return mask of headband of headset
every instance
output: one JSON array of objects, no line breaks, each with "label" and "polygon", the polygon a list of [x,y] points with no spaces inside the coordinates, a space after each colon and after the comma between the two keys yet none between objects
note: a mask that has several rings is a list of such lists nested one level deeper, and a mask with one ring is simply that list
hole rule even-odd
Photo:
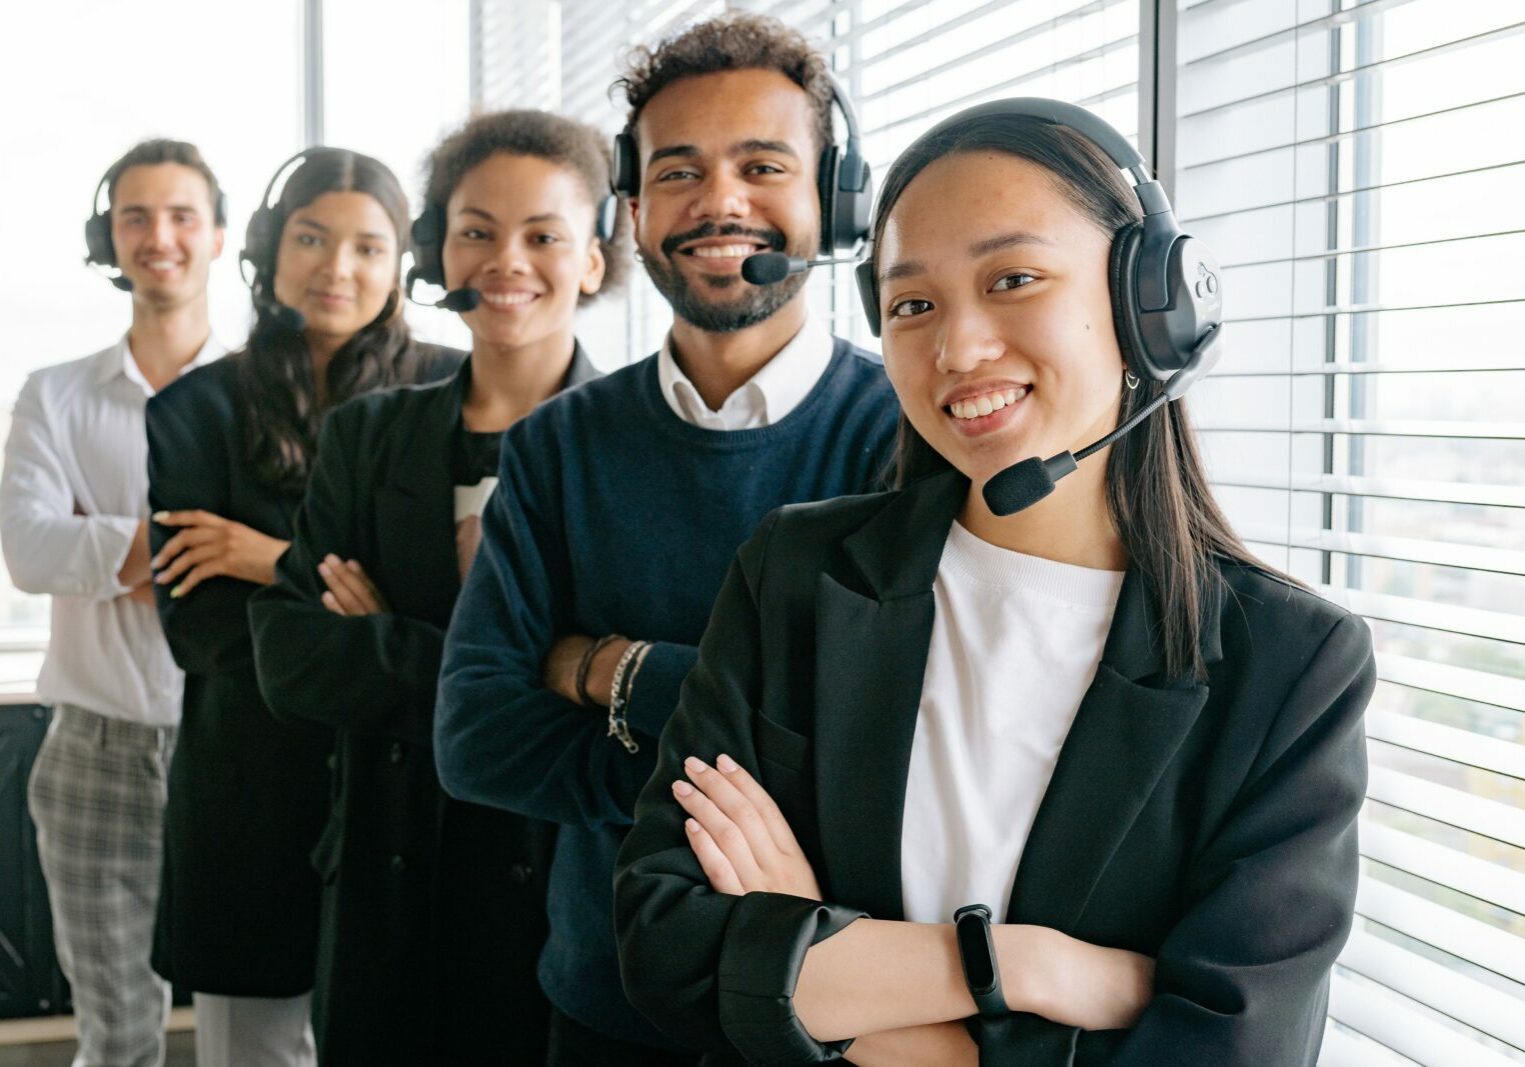
[{"label": "headband of headset", "polygon": [[[1201,242],[1181,231],[1162,186],[1151,177],[1142,156],[1121,134],[1099,117],[1077,105],[1045,98],[1008,98],[970,107],[937,124],[913,143],[907,153],[987,116],[1027,117],[1071,129],[1097,146],[1118,168],[1129,174],[1144,217],[1113,236],[1110,276],[1114,321],[1134,372],[1159,382],[1171,379],[1196,359],[1200,367],[1190,380],[1207,370],[1199,343],[1223,322],[1218,265]],[[881,328],[875,258],[871,255],[856,267],[858,288],[872,332],[877,336]],[[1208,362],[1216,359],[1217,345],[1206,349]],[[1188,380],[1179,378],[1176,389],[1183,392]]]},{"label": "headband of headset", "polygon": [[[828,72],[833,101],[844,120],[846,135],[842,146],[832,142],[823,147],[817,170],[817,182],[822,220],[820,248],[823,255],[830,255],[834,249],[853,249],[867,237],[870,223],[872,196],[872,182],[870,169],[863,154],[857,118],[846,90],[837,78]],[[613,153],[613,188],[615,193],[628,198],[639,194],[640,166],[633,126],[628,126],[615,137]]]}]

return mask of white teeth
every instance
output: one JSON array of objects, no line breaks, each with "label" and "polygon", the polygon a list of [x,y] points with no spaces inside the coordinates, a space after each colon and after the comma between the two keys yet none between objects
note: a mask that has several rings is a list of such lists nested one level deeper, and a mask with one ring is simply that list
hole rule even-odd
[{"label": "white teeth", "polygon": [[702,258],[714,258],[741,257],[753,254],[757,249],[751,245],[728,245],[724,246],[699,246],[689,250],[692,255]]},{"label": "white teeth", "polygon": [[513,292],[497,294],[487,293],[483,294],[483,301],[495,307],[505,307],[522,305],[535,299],[537,294],[526,292]]},{"label": "white teeth", "polygon": [[146,263],[148,267],[153,270],[160,271],[174,269],[177,265],[174,261],[162,260],[157,260]]},{"label": "white teeth", "polygon": [[1016,389],[1010,389],[1003,392],[984,394],[974,398],[958,401],[949,405],[949,411],[956,419],[967,420],[985,416],[1016,403],[1030,391],[1030,386]]}]

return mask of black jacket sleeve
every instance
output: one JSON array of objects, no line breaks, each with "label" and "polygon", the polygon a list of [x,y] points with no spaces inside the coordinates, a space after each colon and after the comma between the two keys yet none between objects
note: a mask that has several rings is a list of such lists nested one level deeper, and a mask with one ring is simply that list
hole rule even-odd
[{"label": "black jacket sleeve", "polygon": [[757,593],[766,543],[778,516],[776,512],[741,549],[724,583],[699,650],[698,663],[683,686],[680,703],[661,738],[657,769],[637,803],[635,825],[621,853],[616,881],[616,921],[623,981],[631,1001],[663,1030],[690,1047],[719,1051],[731,1047],[756,1064],[812,1063],[839,1059],[845,1042],[827,1046],[813,1040],[794,1017],[791,1000],[800,965],[809,946],[838,932],[864,912],[780,894],[754,893],[739,897],[713,892],[686,840],[683,812],[670,793],[671,783],[683,777],[682,762],[692,754],[709,761],[725,751],[765,783],[753,743],[754,709],[760,701],[761,673]]},{"label": "black jacket sleeve", "polygon": [[[146,410],[150,512],[202,509],[226,517],[231,497],[226,437],[217,419],[232,423],[231,401],[208,390],[192,391],[184,388],[193,384],[188,378],[149,400]],[[164,631],[175,662],[188,673],[211,674],[249,666],[251,657],[245,602],[256,585],[239,579],[218,576],[202,582],[185,597],[173,598],[170,586],[155,584],[155,599]],[[150,549],[156,556],[179,529],[150,523]],[[204,376],[215,368],[208,367],[193,373]]]},{"label": "black jacket sleeve", "polygon": [[1153,998],[1131,1031],[1083,1032],[1025,1014],[981,1025],[982,1064],[1147,1066],[1165,1063],[1213,1064],[1217,1067],[1315,1064],[1325,1022],[1329,972],[1351,929],[1359,864],[1356,821],[1366,790],[1364,710],[1375,685],[1375,666],[1367,627],[1353,616],[1342,615],[1320,644],[1272,722],[1248,778],[1223,821],[1190,868],[1184,913],[1158,950]]},{"label": "black jacket sleeve", "polygon": [[343,408],[326,419],[315,462],[290,547],[277,566],[275,583],[250,597],[249,612],[259,685],[266,701],[277,718],[300,717],[338,728],[430,746],[435,693],[444,635],[441,627],[391,611],[362,617],[346,617],[329,612],[320,601],[326,586],[316,566],[330,552],[346,560],[357,556],[357,529],[365,517],[357,513],[363,488],[357,483],[358,422],[363,408]]}]

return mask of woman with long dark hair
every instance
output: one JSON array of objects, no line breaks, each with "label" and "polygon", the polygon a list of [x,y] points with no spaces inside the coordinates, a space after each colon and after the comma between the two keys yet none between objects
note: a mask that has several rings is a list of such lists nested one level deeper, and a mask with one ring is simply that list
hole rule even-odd
[{"label": "woman with long dark hair", "polygon": [[[1218,285],[1206,262],[1197,274],[1187,245],[1150,245],[1169,209],[1156,185],[1131,190],[1093,137],[1122,140],[1092,117],[1024,100],[970,109],[917,140],[892,167],[877,204],[867,312],[883,324],[884,362],[904,410],[901,489],[776,512],[741,551],[718,603],[622,855],[616,895],[625,982],[634,1002],[676,1037],[763,1063],[926,1063],[1312,1065],[1323,1033],[1329,970],[1351,926],[1357,874],[1356,817],[1365,793],[1363,711],[1375,681],[1369,636],[1360,621],[1258,563],[1243,547],[1214,503],[1192,436],[1161,351],[1194,376],[1216,339],[1216,321],[1192,321]],[[1039,473],[1021,502],[1008,500],[1012,465],[1096,442],[1137,415],[1142,424],[1055,483]],[[1172,278],[1165,333],[1140,294]]]},{"label": "woman with long dark hair", "polygon": [[164,868],[153,959],[155,970],[195,994],[198,1063],[206,1067],[311,1064],[314,1056],[308,1020],[317,938],[320,885],[309,861],[328,809],[332,731],[276,722],[258,694],[246,608],[250,593],[271,582],[310,471],[322,417],[335,403],[370,390],[437,378],[453,371],[460,354],[411,341],[401,314],[400,258],[407,233],[407,201],[393,173],[371,157],[340,149],[317,147],[279,169],[271,187],[295,164],[273,204],[269,192],[251,221],[243,257],[251,268],[256,320],[244,349],[182,378],[152,399],[147,410],[153,562],[160,615],[175,661],[187,672],[182,725],[169,777]]},{"label": "woman with long dark hair", "polygon": [[319,1059],[326,1065],[541,1063],[550,1013],[535,972],[546,934],[545,891],[552,828],[514,814],[450,799],[442,791],[434,765],[431,734],[445,629],[479,539],[481,511],[496,480],[503,431],[548,397],[596,375],[574,334],[576,310],[617,279],[626,261],[616,240],[605,139],[590,127],[536,110],[479,115],[445,140],[431,155],[424,213],[414,227],[416,274],[466,297],[463,319],[474,335],[471,354],[453,380],[356,399],[333,413],[325,425],[311,482],[276,582],[249,603],[260,684],[274,712],[336,728],[338,792],[327,830],[314,857],[325,885],[315,1006]]}]

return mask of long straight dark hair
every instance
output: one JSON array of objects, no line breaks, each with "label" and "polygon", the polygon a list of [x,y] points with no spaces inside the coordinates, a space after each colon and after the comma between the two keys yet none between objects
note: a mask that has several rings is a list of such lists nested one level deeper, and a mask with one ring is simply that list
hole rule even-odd
[{"label": "long straight dark hair", "polygon": [[[1205,673],[1200,646],[1204,600],[1220,594],[1218,560],[1267,569],[1249,553],[1216,504],[1200,457],[1184,400],[1176,400],[1153,413],[1142,425],[1112,445],[1105,470],[1109,511],[1130,560],[1137,567],[1158,610],[1167,674],[1201,678]],[[954,127],[938,137],[917,142],[892,164],[877,203],[873,231],[876,249],[888,215],[910,182],[930,163],[953,153],[993,151],[1028,160],[1050,171],[1058,191],[1106,234],[1113,235],[1142,217],[1139,202],[1114,163],[1092,142],[1070,129],[1026,116],[989,114]],[[896,481],[899,486],[950,466],[901,415],[896,458]],[[1135,389],[1122,389],[1119,425],[1157,395],[1161,384],[1147,379]]]},{"label": "long straight dark hair", "polygon": [[[273,209],[272,225],[265,231],[269,247],[245,249],[255,267],[252,289],[256,319],[245,348],[236,355],[243,407],[245,457],[260,483],[293,495],[301,494],[307,481],[323,412],[353,395],[416,379],[418,355],[401,312],[400,261],[408,242],[409,222],[406,198],[394,174],[377,159],[343,149],[315,149],[289,176]],[[282,232],[291,214],[328,192],[361,192],[374,198],[386,212],[397,233],[399,282],[378,316],[349,339],[334,355],[325,370],[327,406],[319,408],[311,356],[304,336],[280,321],[274,301],[274,277]]]}]

